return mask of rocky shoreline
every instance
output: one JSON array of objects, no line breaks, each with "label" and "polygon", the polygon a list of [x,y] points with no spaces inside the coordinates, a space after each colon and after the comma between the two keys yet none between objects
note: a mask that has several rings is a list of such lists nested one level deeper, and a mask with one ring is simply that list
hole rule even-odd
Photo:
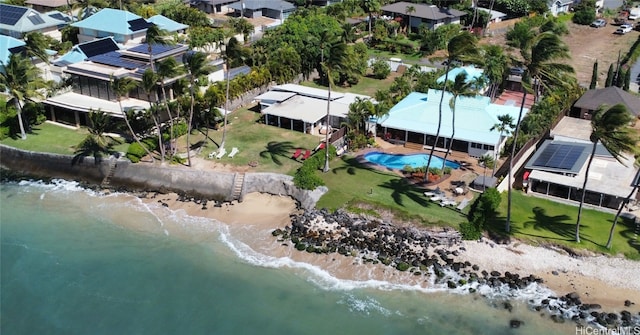
[{"label": "rocky shoreline", "polygon": [[[396,226],[391,223],[359,215],[353,215],[340,210],[332,213],[324,209],[320,210],[312,209],[291,216],[291,225],[284,228],[275,229],[272,233],[281,242],[289,241],[301,252],[324,254],[338,253],[346,257],[359,257],[364,263],[383,264],[403,272],[409,272],[416,276],[423,276],[433,287],[442,287],[459,292],[475,293],[485,296],[487,289],[491,292],[500,292],[501,296],[517,298],[519,291],[526,289],[533,285],[544,285],[544,279],[533,275],[523,276],[509,272],[489,271],[467,261],[461,261],[459,256],[465,252],[458,232],[454,230],[442,230],[436,231],[411,227]],[[562,296],[549,295],[527,300],[528,304],[532,310],[547,313],[554,322],[564,322],[570,319],[580,325],[593,325],[605,328],[632,327],[640,327],[640,313],[634,315],[625,309],[618,313],[602,311],[601,305],[584,303],[575,291]],[[496,305],[511,311],[512,306],[508,298]],[[524,323],[517,319],[511,319],[510,326],[516,328]],[[628,308],[636,303],[627,299],[624,303]]]}]

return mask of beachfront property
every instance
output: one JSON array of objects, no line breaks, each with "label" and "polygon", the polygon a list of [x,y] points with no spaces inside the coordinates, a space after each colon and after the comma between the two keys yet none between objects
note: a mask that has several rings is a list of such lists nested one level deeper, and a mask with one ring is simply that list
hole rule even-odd
[{"label": "beachfront property", "polygon": [[264,116],[265,124],[276,126],[315,135],[326,135],[327,123],[329,131],[340,128],[349,111],[349,105],[358,98],[365,99],[372,99],[368,96],[350,93],[331,92],[330,111],[330,116],[327,122],[327,111],[328,91],[324,89],[313,88],[294,84],[285,84],[272,87],[269,91],[254,98],[259,103],[261,112]]},{"label": "beachfront property", "polygon": [[[87,116],[88,111],[99,109],[117,118],[123,117],[116,95],[110,85],[112,78],[121,78],[128,77],[140,82],[143,74],[150,66],[149,59],[156,63],[170,57],[175,58],[181,64],[183,54],[187,52],[188,46],[179,44],[166,46],[158,45],[152,45],[150,56],[147,44],[131,45],[122,49],[111,36],[80,44],[54,62],[55,66],[59,67],[63,75],[70,76],[72,83],[72,90],[47,98],[44,103],[49,112],[50,120],[79,127],[88,123]],[[124,110],[148,109],[155,98],[153,92],[149,100],[146,93],[141,87],[134,87],[121,102]],[[172,86],[180,77],[164,79],[168,99],[173,99],[173,93]],[[158,97],[162,96],[159,90]]]},{"label": "beachfront property", "polygon": [[615,86],[612,86],[603,88],[588,90],[574,103],[571,115],[572,116],[584,119],[590,120],[593,112],[603,105],[611,107],[617,104],[623,104],[627,109],[636,119],[640,118],[640,99],[636,96],[627,92],[620,88]]},{"label": "beachfront property", "polygon": [[59,29],[68,24],[70,18],[57,11],[51,12],[44,14],[27,7],[16,6],[0,3],[0,34],[9,36],[20,39],[26,34],[32,32],[38,32],[56,39],[60,40],[61,36]]},{"label": "beachfront property", "polygon": [[[526,163],[523,178],[523,182],[529,194],[545,196],[554,199],[576,204],[581,200],[582,189],[588,161],[593,145],[590,139],[591,129],[590,120],[569,117],[564,117],[550,132],[551,139],[545,140]],[[618,209],[622,202],[632,191],[638,169],[634,165],[632,156],[625,154],[623,164],[617,161],[602,145],[598,144],[593,161],[590,168],[585,204],[603,208]]]},{"label": "beachfront property", "polygon": [[[498,123],[498,116],[507,114],[517,120],[520,107],[496,104],[491,102],[489,97],[478,95],[474,97],[457,97],[455,108],[455,134],[453,138],[452,113],[449,103],[452,96],[449,92],[445,92],[442,107],[442,115],[439,141],[435,144],[435,137],[437,132],[441,94],[441,90],[430,89],[427,94],[416,92],[411,93],[390,109],[388,115],[381,117],[377,122],[383,129],[383,138],[396,143],[415,143],[429,148],[435,145],[437,150],[445,151],[452,140],[452,150],[463,152],[472,157],[480,157],[486,155],[494,156],[500,152],[506,141],[507,136],[491,128]],[[525,108],[522,115],[526,115],[529,109]]]},{"label": "beachfront property", "polygon": [[4,35],[0,35],[0,71],[4,72],[4,64],[8,64],[11,54],[19,53],[23,51],[26,44],[23,40],[18,39],[8,36]]},{"label": "beachfront property", "polygon": [[110,36],[118,43],[123,44],[138,44],[143,42],[147,29],[150,25],[155,24],[161,28],[173,32],[184,32],[188,26],[158,15],[146,20],[139,16],[128,11],[108,8],[104,8],[98,12],[80,21],[72,23],[71,26],[79,28],[78,41],[81,43]]},{"label": "beachfront property", "polygon": [[[433,30],[444,24],[459,24],[462,17],[466,15],[466,13],[459,10],[448,8],[440,8],[434,5],[431,5],[412,3],[404,1],[389,4],[381,7],[382,14],[385,16],[389,16],[395,19],[400,18],[404,21],[410,19],[409,26],[411,30],[416,30],[423,25],[429,29]],[[416,11],[409,13],[407,12],[407,7],[413,7]]]}]

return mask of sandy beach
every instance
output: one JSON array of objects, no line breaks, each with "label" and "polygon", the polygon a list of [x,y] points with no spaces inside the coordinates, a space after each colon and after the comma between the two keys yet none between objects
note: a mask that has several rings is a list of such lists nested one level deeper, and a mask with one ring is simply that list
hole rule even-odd
[{"label": "sandy beach", "polygon": [[[523,276],[533,274],[544,279],[546,285],[559,296],[572,292],[577,292],[584,303],[600,304],[604,311],[618,312],[625,310],[635,313],[640,312],[640,269],[640,263],[619,258],[602,256],[574,258],[561,251],[514,242],[508,245],[498,245],[488,240],[479,242],[473,241],[464,241],[462,245],[465,251],[459,252],[459,260],[479,265],[482,270],[518,273]],[[148,203],[162,202],[167,209],[173,211],[183,211],[190,216],[203,217],[220,221],[241,232],[244,237],[243,241],[257,252],[266,254],[273,257],[289,257],[295,261],[309,263],[320,267],[336,278],[351,280],[366,281],[372,279],[389,281],[390,283],[412,285],[421,284],[416,277],[379,264],[359,264],[356,258],[343,256],[338,254],[311,254],[295,250],[291,245],[278,241],[270,234],[272,230],[290,225],[290,215],[297,212],[295,201],[290,197],[256,193],[251,193],[246,195],[242,203],[235,202],[217,207],[211,201],[204,209],[202,204],[180,201],[177,194],[162,194],[142,200]],[[623,305],[626,299],[634,303],[630,306]]]}]

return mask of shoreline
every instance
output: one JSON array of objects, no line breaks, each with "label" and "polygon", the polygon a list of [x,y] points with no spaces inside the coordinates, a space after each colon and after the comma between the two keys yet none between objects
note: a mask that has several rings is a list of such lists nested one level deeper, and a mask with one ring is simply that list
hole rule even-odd
[{"label": "shoreline", "polygon": [[[507,245],[500,245],[490,242],[463,241],[461,250],[456,257],[456,261],[472,263],[487,271],[511,272],[524,276],[533,275],[544,280],[543,285],[560,297],[576,291],[583,304],[596,304],[602,306],[598,311],[615,312],[628,311],[637,316],[640,312],[640,281],[632,279],[640,277],[640,267],[638,262],[613,257],[599,256],[575,258],[552,249],[528,245],[520,242],[513,242]],[[187,215],[217,220],[231,226],[250,224],[252,232],[244,242],[256,251],[275,257],[289,257],[296,261],[305,262],[318,266],[340,279],[362,281],[371,280],[388,280],[397,284],[424,285],[414,276],[380,264],[365,264],[353,257],[344,256],[337,253],[321,254],[298,251],[294,246],[270,234],[276,229],[283,229],[292,224],[291,215],[301,213],[292,197],[257,193],[247,193],[243,202],[221,203],[218,208],[211,202],[205,205],[183,200],[178,194],[171,193],[141,198],[146,203],[160,202],[171,211],[184,211]],[[625,307],[625,301],[631,302]]]}]

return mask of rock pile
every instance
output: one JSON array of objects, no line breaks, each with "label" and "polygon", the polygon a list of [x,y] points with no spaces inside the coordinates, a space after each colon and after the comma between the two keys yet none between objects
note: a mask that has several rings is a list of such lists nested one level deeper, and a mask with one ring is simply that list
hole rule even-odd
[{"label": "rock pile", "polygon": [[[399,227],[387,222],[350,214],[340,210],[333,213],[323,210],[312,209],[291,217],[291,226],[274,230],[271,234],[283,240],[290,240],[297,250],[313,253],[338,253],[345,256],[359,257],[365,262],[376,264],[381,263],[395,268],[400,271],[408,271],[417,276],[428,276],[435,285],[445,286],[451,289],[466,290],[471,293],[477,292],[480,287],[486,287],[501,292],[510,291],[504,296],[513,297],[517,296],[517,292],[535,283],[542,284],[544,280],[533,275],[523,276],[513,273],[481,270],[479,266],[468,262],[456,261],[457,256],[466,249],[460,244],[461,238],[457,231],[434,231],[412,227]],[[619,314],[598,312],[601,306],[593,304],[583,304],[576,292],[560,297],[551,296],[540,301],[529,300],[531,308],[538,311],[547,310],[555,322],[564,322],[567,318],[582,323],[596,323],[606,327],[631,326],[640,324],[640,315],[634,316],[626,310]],[[518,327],[523,323],[518,320],[511,320],[511,327]],[[505,309],[511,310],[512,305],[507,301],[502,304]]]}]

